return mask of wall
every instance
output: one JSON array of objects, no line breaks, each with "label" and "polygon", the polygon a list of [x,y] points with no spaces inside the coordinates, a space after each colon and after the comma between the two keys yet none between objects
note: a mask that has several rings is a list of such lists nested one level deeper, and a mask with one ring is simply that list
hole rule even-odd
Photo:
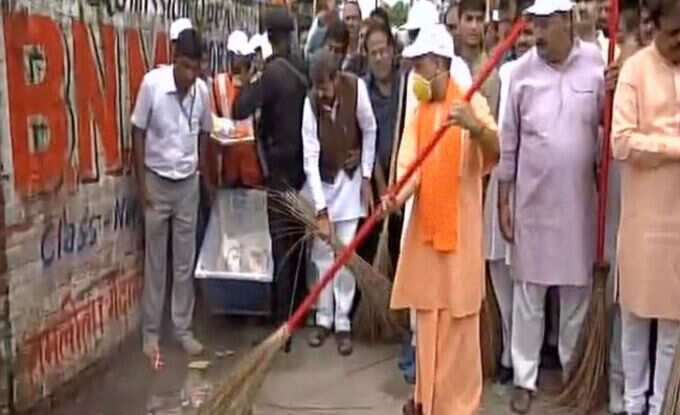
[{"label": "wall", "polygon": [[252,30],[257,26],[257,7],[250,5],[234,5],[222,0],[2,0],[0,27],[0,325],[0,412],[12,403],[19,410],[29,408],[107,354],[138,327],[142,276],[141,217],[130,172],[129,113],[145,71],[168,60],[169,49],[166,31],[170,20],[180,16],[192,16],[210,39],[214,67],[223,66],[225,34],[233,27]]}]

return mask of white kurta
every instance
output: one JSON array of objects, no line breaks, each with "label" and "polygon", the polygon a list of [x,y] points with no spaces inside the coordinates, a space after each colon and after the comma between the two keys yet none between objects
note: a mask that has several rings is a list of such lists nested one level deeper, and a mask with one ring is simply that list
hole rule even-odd
[{"label": "white kurta", "polygon": [[[319,169],[320,151],[320,143],[318,137],[317,121],[309,99],[305,99],[303,114],[302,132],[304,169],[307,179],[303,189],[303,194],[310,197],[317,212],[327,207],[331,222],[336,222],[357,219],[366,215],[366,208],[361,201],[361,192],[362,178],[370,179],[372,174],[375,156],[377,126],[366,86],[363,80],[358,79],[356,115],[362,135],[362,142],[361,169],[350,176],[342,169],[337,173],[334,183],[326,183],[322,182]],[[332,117],[337,111],[337,107],[334,107]]]}]

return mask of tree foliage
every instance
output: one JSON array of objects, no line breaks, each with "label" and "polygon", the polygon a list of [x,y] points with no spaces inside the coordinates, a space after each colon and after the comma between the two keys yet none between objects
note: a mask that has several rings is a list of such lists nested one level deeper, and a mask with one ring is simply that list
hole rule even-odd
[{"label": "tree foliage", "polygon": [[390,7],[386,7],[389,15],[391,26],[398,27],[402,26],[406,22],[408,13],[408,6],[406,2],[402,1],[397,1],[394,5]]}]

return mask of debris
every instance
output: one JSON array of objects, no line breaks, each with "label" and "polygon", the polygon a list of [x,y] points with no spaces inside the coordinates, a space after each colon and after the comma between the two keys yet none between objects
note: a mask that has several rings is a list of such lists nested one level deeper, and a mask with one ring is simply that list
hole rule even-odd
[{"label": "debris", "polygon": [[227,350],[223,351],[216,351],[215,353],[216,357],[222,359],[220,358],[230,357],[235,355],[235,351],[231,350]]},{"label": "debris", "polygon": [[205,360],[202,360],[198,361],[194,361],[190,362],[188,366],[190,369],[205,370],[209,368],[212,364],[210,361]]}]

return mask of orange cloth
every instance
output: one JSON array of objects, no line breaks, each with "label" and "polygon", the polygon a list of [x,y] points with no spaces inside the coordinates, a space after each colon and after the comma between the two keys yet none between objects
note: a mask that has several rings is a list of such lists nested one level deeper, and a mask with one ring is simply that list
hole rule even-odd
[{"label": "orange cloth", "polygon": [[[466,136],[468,131],[464,131],[460,153],[461,162],[456,163],[458,180],[457,200],[453,203],[457,208],[457,248],[455,252],[441,252],[434,249],[431,243],[423,241],[421,230],[424,210],[419,190],[415,194],[413,212],[405,232],[404,243],[399,260],[391,300],[391,307],[397,309],[439,310],[446,309],[456,318],[472,315],[479,312],[483,295],[484,260],[482,246],[482,178],[495,164],[496,160],[488,158],[478,145]],[[414,116],[406,127],[400,144],[397,176],[403,176],[408,166],[418,157],[418,135],[416,129],[418,113]],[[479,94],[475,94],[471,102],[473,112],[489,131],[497,131],[497,127],[485,99]],[[415,174],[411,185],[419,186],[421,173]],[[444,102],[438,104],[444,113],[449,113]],[[432,129],[436,129],[447,119],[443,117]],[[449,192],[450,188],[440,188],[439,193]]]},{"label": "orange cloth", "polygon": [[[435,250],[443,252],[456,250],[458,235],[458,200],[461,140],[461,129],[457,127],[450,127],[431,155],[423,164],[421,170],[421,181],[418,194],[421,208],[421,229],[425,242],[432,243]],[[447,119],[449,110],[455,101],[463,99],[463,94],[453,80],[450,78],[444,102],[424,102],[419,105],[417,120],[418,147],[420,154],[433,141],[436,130],[434,126],[440,126]]]},{"label": "orange cloth", "polygon": [[480,342],[480,326],[479,313],[462,318],[454,318],[446,310],[432,311],[418,311],[416,313],[417,358],[416,385],[414,391],[414,400],[423,406],[423,412],[427,415],[476,415],[482,397],[483,383]]},{"label": "orange cloth", "polygon": [[680,193],[678,189],[680,178],[680,66],[672,66],[659,52],[653,43],[629,58],[622,67],[614,100],[612,139],[613,156],[621,161],[621,213],[618,237],[618,272],[622,308],[640,317],[680,321],[680,208]]},{"label": "orange cloth", "polygon": [[[484,261],[482,249],[482,179],[496,163],[463,131],[458,159],[450,165],[437,165],[445,172],[454,176],[457,182],[456,193],[444,180],[436,191],[448,201],[448,206],[441,206],[440,220],[456,209],[455,229],[457,236],[456,250],[445,252],[434,249],[433,244],[422,240],[422,218],[432,214],[422,202],[422,192],[416,190],[412,216],[408,224],[391,297],[391,307],[397,309],[409,308],[416,311],[417,341],[417,375],[415,391],[415,402],[422,404],[425,415],[470,415],[478,413],[482,392],[481,353],[479,338],[479,314],[484,293]],[[398,163],[398,177],[403,176],[408,166],[418,157],[420,130],[418,126],[423,104],[419,104],[417,112],[407,125],[400,145]],[[497,131],[497,127],[483,95],[475,94],[470,102],[474,113],[489,131]],[[446,116],[450,110],[450,102],[429,103],[437,107],[437,112]],[[422,186],[425,170],[415,175],[411,185]],[[431,127],[433,131],[446,121],[447,116],[436,117]],[[440,157],[441,147],[454,144],[445,142],[438,146],[433,157]]]}]

